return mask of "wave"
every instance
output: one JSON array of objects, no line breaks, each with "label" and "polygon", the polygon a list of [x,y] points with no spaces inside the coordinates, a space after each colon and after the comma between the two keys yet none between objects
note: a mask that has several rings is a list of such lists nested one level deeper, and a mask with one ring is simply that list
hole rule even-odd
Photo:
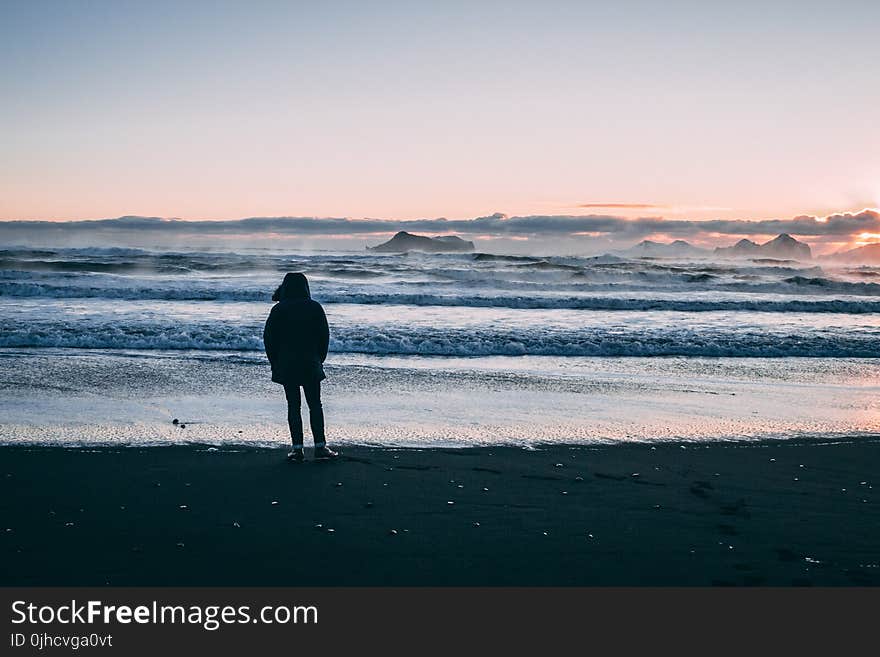
[{"label": "wave", "polygon": [[[622,357],[692,356],[715,357],[859,357],[880,358],[880,334],[876,328],[832,332],[811,330],[783,333],[756,326],[749,327],[629,328],[596,326],[578,330],[556,328],[517,330],[384,326],[338,326],[331,329],[331,352],[388,355],[457,356],[521,356],[525,355]],[[220,322],[208,324],[137,324],[105,323],[83,325],[75,323],[41,324],[26,326],[5,321],[0,328],[0,348],[68,348],[114,350],[223,350],[263,352],[262,326]]]},{"label": "wave", "polygon": [[188,273],[193,270],[188,267],[154,263],[150,264],[134,261],[96,262],[91,262],[67,260],[58,261],[54,260],[16,260],[0,259],[0,270],[11,271],[51,272],[114,273],[122,274],[129,273],[150,273],[154,272],[172,274]]},{"label": "wave", "polygon": [[477,262],[503,262],[523,263],[536,262],[542,259],[532,256],[493,254],[480,252],[472,254],[471,259]]},{"label": "wave", "polygon": [[[339,291],[314,295],[325,304],[395,305],[527,309],[565,309],[572,310],[704,312],[731,311],[787,313],[826,313],[867,314],[880,313],[880,301],[843,299],[801,299],[781,300],[756,297],[743,299],[631,298],[624,296],[511,296],[414,293],[350,292]],[[78,298],[103,298],[134,301],[205,301],[229,302],[270,302],[271,290],[258,288],[226,289],[211,287],[96,287],[51,285],[31,282],[8,282],[0,282],[0,296],[27,298],[73,299]]]}]

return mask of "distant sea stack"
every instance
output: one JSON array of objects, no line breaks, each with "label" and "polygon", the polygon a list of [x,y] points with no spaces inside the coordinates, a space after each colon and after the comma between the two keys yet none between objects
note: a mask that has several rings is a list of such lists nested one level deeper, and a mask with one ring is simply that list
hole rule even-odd
[{"label": "distant sea stack", "polygon": [[873,243],[864,246],[837,253],[827,257],[827,259],[842,263],[855,264],[880,264],[880,243]]},{"label": "distant sea stack", "polygon": [[371,251],[390,253],[402,253],[410,251],[439,252],[470,252],[475,250],[473,242],[464,240],[456,236],[448,236],[430,237],[412,234],[401,230],[386,242],[374,247],[366,247]]},{"label": "distant sea stack", "polygon": [[812,256],[810,245],[799,241],[787,234],[782,234],[763,244],[759,244],[744,238],[731,247],[717,247],[714,254],[729,257],[764,257],[799,260],[810,260]]}]

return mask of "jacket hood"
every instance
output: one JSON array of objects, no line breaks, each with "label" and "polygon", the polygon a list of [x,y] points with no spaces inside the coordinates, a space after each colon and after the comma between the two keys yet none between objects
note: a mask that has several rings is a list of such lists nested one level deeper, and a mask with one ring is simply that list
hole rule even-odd
[{"label": "jacket hood", "polygon": [[286,274],[281,285],[275,291],[272,297],[273,301],[289,300],[296,299],[310,299],[310,292],[308,282],[306,277],[303,273],[295,272]]}]

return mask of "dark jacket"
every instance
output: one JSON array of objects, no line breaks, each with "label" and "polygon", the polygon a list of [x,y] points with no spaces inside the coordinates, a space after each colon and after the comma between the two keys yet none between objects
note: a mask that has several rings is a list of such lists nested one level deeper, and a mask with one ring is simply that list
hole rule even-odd
[{"label": "dark jacket", "polygon": [[303,274],[289,273],[273,296],[275,303],[266,322],[263,336],[265,349],[272,368],[272,381],[281,384],[305,385],[326,379],[322,364],[326,358],[329,344],[329,330],[324,310],[319,303],[311,299],[307,280]]}]

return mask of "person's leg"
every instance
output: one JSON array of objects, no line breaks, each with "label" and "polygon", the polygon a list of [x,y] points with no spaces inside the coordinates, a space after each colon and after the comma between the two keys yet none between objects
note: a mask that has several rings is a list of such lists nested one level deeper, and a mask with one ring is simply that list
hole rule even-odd
[{"label": "person's leg", "polygon": [[303,446],[303,424],[301,416],[301,405],[300,386],[291,384],[284,384],[284,389],[287,400],[288,408],[288,413],[287,417],[293,448],[302,450]]},{"label": "person's leg", "polygon": [[303,385],[303,389],[309,410],[310,422],[310,426],[316,448],[323,447],[326,445],[324,419],[324,415],[320,395],[320,380],[308,385]]}]

